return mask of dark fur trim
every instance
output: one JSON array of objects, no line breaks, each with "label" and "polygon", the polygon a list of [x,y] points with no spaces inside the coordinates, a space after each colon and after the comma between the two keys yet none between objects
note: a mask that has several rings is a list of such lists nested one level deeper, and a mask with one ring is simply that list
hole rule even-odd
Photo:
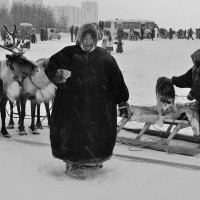
[{"label": "dark fur trim", "polygon": [[85,24],[81,26],[78,31],[77,36],[77,44],[81,44],[82,39],[84,34],[89,32],[93,36],[95,41],[95,46],[97,43],[97,38],[98,40],[97,31],[94,25],[92,24]]}]

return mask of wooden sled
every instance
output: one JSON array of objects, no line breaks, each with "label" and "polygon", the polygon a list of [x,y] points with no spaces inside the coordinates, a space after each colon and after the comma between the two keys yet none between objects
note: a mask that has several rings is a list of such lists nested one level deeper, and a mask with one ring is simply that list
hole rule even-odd
[{"label": "wooden sled", "polygon": [[[162,131],[151,130],[150,127],[155,124],[159,121],[159,116],[157,112],[153,106],[149,107],[150,106],[129,106],[132,114],[131,120],[139,122],[144,124],[143,129],[133,129],[123,128],[123,129],[131,131],[134,133],[138,133],[134,139],[128,138],[124,138],[118,137],[117,139],[118,143],[119,141],[132,145],[140,145],[143,147],[157,150],[162,151],[166,151],[172,153],[178,153],[186,155],[198,155],[200,152],[199,145],[199,117],[196,109],[191,105],[194,103],[188,103],[182,104],[176,103],[177,111],[167,111],[163,117],[163,123],[168,126],[167,130],[162,132]],[[169,146],[169,144],[174,137],[185,141],[198,143],[194,146],[189,145],[189,147],[184,146],[184,145],[180,147],[176,145],[172,147],[172,145]],[[145,133],[152,135],[161,137],[160,142],[152,142],[142,141],[141,138]],[[185,136],[178,133],[183,128],[187,127],[191,127],[193,131],[194,135],[192,136]],[[187,115],[187,119],[178,119],[184,113],[186,117]]]}]

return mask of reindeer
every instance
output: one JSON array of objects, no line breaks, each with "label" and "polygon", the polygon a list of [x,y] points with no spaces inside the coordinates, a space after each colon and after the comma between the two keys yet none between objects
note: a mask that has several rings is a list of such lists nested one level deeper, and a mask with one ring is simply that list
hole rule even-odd
[{"label": "reindeer", "polygon": [[[18,101],[21,107],[21,111],[19,108],[19,127],[18,127],[20,135],[26,135],[24,124],[25,112],[25,108],[27,100],[31,100],[31,123],[30,128],[33,134],[38,134],[35,124],[35,112],[36,106],[44,101],[47,112],[48,119],[50,118],[48,102],[53,98],[55,94],[56,86],[52,83],[50,81],[45,74],[44,69],[48,62],[48,59],[43,58],[33,62],[25,58],[23,55],[24,52],[18,48],[16,49],[20,52],[16,53],[13,49],[19,44],[13,42],[13,46],[14,47],[10,48],[0,45],[1,47],[12,52],[14,54],[6,56],[7,60],[1,63],[1,68],[0,79],[2,80],[6,98],[2,107],[5,112],[6,103],[8,99],[11,101],[11,106],[14,101]],[[10,137],[10,136],[5,127],[5,115],[2,119],[4,125],[2,133],[5,136]],[[13,36],[13,41],[15,41],[15,36],[17,36],[16,31],[16,25],[13,32],[13,33],[8,32]],[[30,71],[31,63],[37,69],[37,73]],[[12,114],[12,105],[11,107],[11,116]],[[8,73],[8,68],[10,70]],[[39,119],[37,122],[39,123]]]},{"label": "reindeer", "polygon": [[24,53],[21,49],[17,48],[18,52],[14,51],[15,47],[16,49],[16,44],[13,43],[13,47],[11,48],[10,48],[0,45],[0,47],[9,51],[13,53],[11,55],[7,54],[5,59],[6,60],[0,61],[0,90],[1,92],[0,96],[1,96],[0,100],[1,100],[0,104],[2,123],[1,133],[2,133],[4,137],[8,137],[9,138],[10,136],[6,129],[5,124],[5,119],[6,115],[5,110],[8,99],[13,102],[18,99],[23,89],[22,88],[22,84],[24,80],[26,77],[37,73],[38,71],[38,66],[33,62],[29,60],[23,55]]},{"label": "reindeer", "polygon": [[[13,113],[14,106],[13,101],[12,103],[9,99],[10,109],[10,117],[9,122],[7,126],[7,129],[14,129],[15,127],[15,123],[13,118],[14,112]],[[42,123],[41,121],[40,108],[41,104],[37,104],[36,107],[37,113],[36,117],[37,116],[36,124],[35,124],[37,129],[43,129]],[[44,116],[43,121],[47,116],[48,124],[48,128],[50,125],[50,103],[48,102],[44,102],[46,112],[46,116]],[[17,113],[20,117],[21,110],[20,106],[20,102],[18,99],[16,102],[17,112]],[[19,117],[18,124],[20,124],[20,119]],[[34,114],[33,112],[33,117],[31,116],[33,118],[34,118]],[[36,134],[38,134],[37,132]],[[34,125],[34,122],[33,123]]]},{"label": "reindeer", "polygon": [[[21,135],[25,135],[27,134],[25,130],[24,122],[25,114],[26,116],[25,109],[27,100],[31,100],[31,124],[29,127],[31,130],[33,134],[39,134],[36,127],[39,127],[41,128],[41,123],[39,117],[40,107],[40,103],[44,102],[47,114],[48,121],[50,118],[49,101],[52,100],[55,94],[56,87],[47,77],[44,71],[45,67],[48,63],[48,59],[43,58],[41,59],[40,59],[35,62],[39,69],[39,72],[35,74],[28,76],[23,80],[22,84],[22,88],[19,99],[20,106],[17,106],[19,111],[19,127],[18,127],[20,136]],[[13,113],[11,113],[10,121],[8,126],[9,128],[13,128],[14,127],[13,120]],[[35,124],[35,114],[36,106],[37,104],[38,112],[37,126]],[[12,103],[11,104],[13,107]]]}]

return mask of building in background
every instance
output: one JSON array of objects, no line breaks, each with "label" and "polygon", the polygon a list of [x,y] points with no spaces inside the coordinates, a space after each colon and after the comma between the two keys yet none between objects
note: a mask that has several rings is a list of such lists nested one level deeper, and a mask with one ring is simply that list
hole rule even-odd
[{"label": "building in background", "polygon": [[[98,24],[98,3],[95,1],[82,1],[80,7],[65,5],[67,6],[48,6],[49,9],[51,9],[54,15],[55,20],[58,27],[62,27],[63,29],[68,30],[72,25],[75,26],[80,26],[85,23],[89,23],[89,22]],[[9,0],[0,0],[0,7],[4,6],[8,8],[12,6],[12,4],[17,3],[21,3],[29,5],[33,5],[44,6],[44,4],[43,0],[11,0],[10,5],[9,4]]]},{"label": "building in background", "polygon": [[98,3],[93,1],[85,1],[81,3],[81,14],[82,24],[85,23],[90,22],[94,23],[98,23]]},{"label": "building in background", "polygon": [[72,6],[55,6],[53,7],[49,7],[53,12],[57,25],[61,27],[65,27],[68,30],[71,25],[78,26],[80,26],[81,22],[81,8]]},{"label": "building in background", "polygon": [[12,0],[12,4],[17,3],[23,3],[28,5],[32,5],[35,4],[33,5],[43,6],[44,5],[43,0]]},{"label": "building in background", "polygon": [[4,7],[5,8],[9,9],[9,0],[0,0],[0,8]]},{"label": "building in background", "polygon": [[68,31],[72,25],[75,26],[80,26],[85,23],[91,22],[94,23],[98,23],[98,3],[94,1],[84,1],[81,3],[81,7],[69,6],[54,6],[48,7],[53,11],[56,22],[58,24],[62,26],[65,26]]}]

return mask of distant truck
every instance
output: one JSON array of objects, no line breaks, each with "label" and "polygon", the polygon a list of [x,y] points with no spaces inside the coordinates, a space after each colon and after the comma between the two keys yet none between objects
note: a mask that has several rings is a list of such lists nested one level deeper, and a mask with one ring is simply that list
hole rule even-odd
[{"label": "distant truck", "polygon": [[58,33],[57,33],[55,28],[47,28],[47,35],[49,40],[56,39],[60,40],[61,39],[61,35]]}]

